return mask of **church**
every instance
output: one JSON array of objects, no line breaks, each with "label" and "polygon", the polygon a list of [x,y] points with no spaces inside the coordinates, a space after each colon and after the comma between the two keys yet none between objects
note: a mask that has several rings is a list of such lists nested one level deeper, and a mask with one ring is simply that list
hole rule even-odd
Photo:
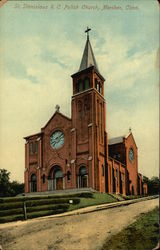
[{"label": "church", "polygon": [[60,112],[60,107],[56,104],[56,111],[46,124],[38,133],[24,137],[25,141],[25,171],[24,175],[25,185],[25,193],[34,192],[40,192],[70,189],[88,188],[94,190],[105,193],[119,193],[125,195],[130,195],[147,194],[147,186],[143,181],[142,175],[138,173],[138,149],[131,130],[127,135],[109,139],[106,129],[106,103],[104,95],[105,79],[101,74],[96,61],[91,45],[89,35],[90,28],[86,28],[87,38],[79,69],[77,72],[71,75],[72,79],[73,91],[71,101],[71,118],[66,116]]}]

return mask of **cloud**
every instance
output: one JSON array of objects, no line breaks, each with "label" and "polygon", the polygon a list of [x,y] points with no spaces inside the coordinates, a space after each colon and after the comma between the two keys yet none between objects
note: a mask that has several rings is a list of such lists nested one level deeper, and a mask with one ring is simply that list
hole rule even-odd
[{"label": "cloud", "polygon": [[36,76],[30,75],[32,74],[27,74],[27,70],[26,68],[21,61],[17,61],[15,60],[13,61],[9,59],[8,60],[6,63],[6,72],[7,70],[9,74],[14,77],[22,79],[27,79],[31,81],[32,83],[36,83],[38,82]]},{"label": "cloud", "polygon": [[[136,49],[135,45],[136,41],[136,36],[134,41],[128,41],[128,37],[122,37],[118,34],[112,37],[112,34],[108,33],[105,38],[105,43],[103,43],[102,49],[97,58],[99,58],[96,60],[100,63],[99,67],[101,70],[107,77],[108,91],[115,89],[113,88],[124,89],[128,89],[132,87],[138,80],[140,85],[142,80],[147,80],[150,74],[154,72],[154,63],[156,59],[157,48],[155,49],[148,49],[148,50],[144,48],[143,50]],[[132,51],[129,56],[128,51]],[[112,41],[110,42],[107,43],[107,41]]]},{"label": "cloud", "polygon": [[57,63],[58,65],[59,63],[59,66],[63,67],[61,68],[66,68],[67,66],[67,64],[64,64],[63,61],[61,61],[57,58],[54,56],[53,57],[53,52],[51,51],[45,50],[47,51],[43,51],[41,57],[41,59],[45,61],[45,62],[49,62],[53,64]]}]

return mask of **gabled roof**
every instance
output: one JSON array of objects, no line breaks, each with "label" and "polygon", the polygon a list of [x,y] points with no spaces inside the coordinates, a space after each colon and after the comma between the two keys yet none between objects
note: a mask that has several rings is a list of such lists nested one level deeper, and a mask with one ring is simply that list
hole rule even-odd
[{"label": "gabled roof", "polygon": [[137,146],[133,135],[131,131],[126,137],[126,139],[130,136],[132,136],[134,143],[137,149],[138,147]]},{"label": "gabled roof", "polygon": [[40,132],[35,134],[33,134],[22,138],[27,139],[28,139],[32,137],[39,136],[43,134],[44,133]]},{"label": "gabled roof", "polygon": [[119,136],[121,137],[117,137],[109,139],[108,140],[108,144],[111,145],[116,144],[124,142],[123,141],[124,136]]},{"label": "gabled roof", "polygon": [[81,71],[90,67],[93,66],[98,70],[98,66],[96,62],[96,59],[95,59],[93,51],[91,45],[89,38],[88,36],[87,39],[85,47],[82,58],[80,66],[79,71]]},{"label": "gabled roof", "polygon": [[137,146],[134,139],[132,132],[129,132],[128,134],[121,136],[113,138],[108,139],[108,145],[112,145],[120,143],[123,143],[124,139],[126,139],[130,136],[132,135],[134,142],[136,146],[137,148]]},{"label": "gabled roof", "polygon": [[130,132],[126,135],[121,136],[108,139],[108,144],[111,145],[121,143],[124,141],[122,140],[129,138],[127,137],[133,133]]},{"label": "gabled roof", "polygon": [[68,120],[71,121],[71,118],[68,117],[58,111],[56,111],[46,124],[41,130],[45,129],[46,127],[54,117],[54,116],[58,114],[59,115]]},{"label": "gabled roof", "polygon": [[26,138],[26,140],[33,137],[38,136],[44,135],[43,134],[43,129],[47,128],[46,127],[56,114],[58,114],[63,117],[63,118],[69,120],[70,121],[72,120],[58,111],[57,110],[49,120],[46,125],[42,128],[41,127],[41,132],[31,135],[24,137],[25,140]]}]

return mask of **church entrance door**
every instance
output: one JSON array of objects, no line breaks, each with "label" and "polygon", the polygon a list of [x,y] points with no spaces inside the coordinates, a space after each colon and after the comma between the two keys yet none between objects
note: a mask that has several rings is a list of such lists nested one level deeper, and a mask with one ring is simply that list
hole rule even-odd
[{"label": "church entrance door", "polygon": [[63,189],[63,174],[61,170],[62,169],[56,169],[54,172],[54,177],[56,185],[54,186],[56,186],[56,190],[60,190]]},{"label": "church entrance door", "polygon": [[59,166],[55,166],[51,168],[48,178],[48,191],[56,190],[60,190],[64,189],[64,185],[65,185],[62,171],[60,167]]},{"label": "church entrance door", "polygon": [[62,190],[63,188],[63,178],[57,178],[56,181],[56,190]]}]

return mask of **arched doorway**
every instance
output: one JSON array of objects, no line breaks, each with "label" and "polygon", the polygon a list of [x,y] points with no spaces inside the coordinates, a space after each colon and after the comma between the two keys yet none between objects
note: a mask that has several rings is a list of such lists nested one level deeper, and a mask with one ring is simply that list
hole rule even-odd
[{"label": "arched doorway", "polygon": [[36,174],[32,174],[31,176],[30,187],[30,191],[33,192],[37,192],[37,179]]},{"label": "arched doorway", "polygon": [[64,189],[64,180],[62,171],[60,167],[59,166],[55,166],[53,167],[52,167],[49,173],[48,180],[48,189],[49,191],[54,190],[60,190]]},{"label": "arched doorway", "polygon": [[79,183],[79,188],[87,188],[88,186],[88,175],[86,169],[86,167],[85,166],[81,166],[79,170],[79,178],[78,183],[79,181],[78,185]]}]

